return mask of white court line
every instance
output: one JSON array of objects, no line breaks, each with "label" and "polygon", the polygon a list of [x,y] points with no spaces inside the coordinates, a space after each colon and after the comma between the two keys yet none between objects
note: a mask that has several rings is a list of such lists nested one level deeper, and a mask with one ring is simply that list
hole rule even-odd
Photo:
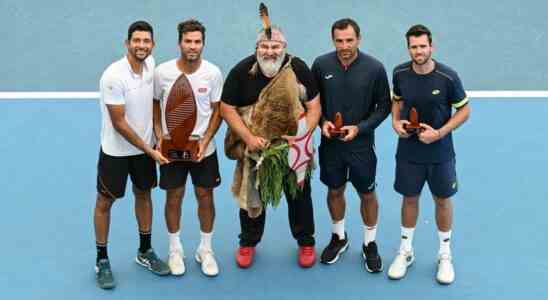
[{"label": "white court line", "polygon": [[[0,92],[0,100],[9,100],[18,99],[22,100],[39,99],[45,99],[58,100],[65,99],[69,100],[90,99],[99,99],[99,92],[84,91],[66,92],[42,92],[38,91],[24,92],[9,91],[11,92]],[[548,98],[548,90],[483,90],[485,91],[477,90],[467,91],[467,95],[471,98]]]}]

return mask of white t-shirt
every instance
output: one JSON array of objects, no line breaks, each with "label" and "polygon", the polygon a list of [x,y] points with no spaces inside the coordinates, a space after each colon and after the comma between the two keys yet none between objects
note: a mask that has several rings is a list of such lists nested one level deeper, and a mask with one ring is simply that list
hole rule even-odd
[{"label": "white t-shirt", "polygon": [[153,145],[153,72],[155,65],[154,57],[150,56],[144,61],[142,74],[138,74],[134,73],[126,56],[111,64],[104,72],[100,81],[100,101],[102,117],[101,140],[101,146],[104,153],[113,156],[125,156],[138,155],[144,152],[131,144],[119,133],[114,128],[106,105],[125,105],[125,117],[129,125],[144,142],[151,146]]},{"label": "white t-shirt", "polygon": [[[220,101],[223,83],[223,79],[220,69],[212,63],[202,59],[200,66],[194,73],[186,75],[191,85],[195,97],[197,109],[197,115],[196,124],[192,132],[193,135],[197,135],[203,137],[208,127],[211,116],[213,111],[211,105],[212,104]],[[168,97],[174,82],[182,73],[177,66],[177,59],[173,59],[158,65],[154,73],[154,99],[160,101],[161,105],[162,116],[164,116]],[[211,155],[215,150],[214,138],[209,143],[203,157]],[[162,117],[162,134],[168,134],[165,118]]]}]

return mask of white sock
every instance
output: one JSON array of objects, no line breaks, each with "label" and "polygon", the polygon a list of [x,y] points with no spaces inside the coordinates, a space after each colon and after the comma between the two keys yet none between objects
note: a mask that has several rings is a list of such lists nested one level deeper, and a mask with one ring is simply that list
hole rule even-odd
[{"label": "white sock", "polygon": [[401,238],[400,251],[404,251],[408,252],[412,251],[412,246],[413,236],[415,228],[407,228],[402,226],[401,229]]},{"label": "white sock", "polygon": [[345,239],[345,222],[344,218],[339,221],[334,221],[332,224],[332,232],[338,235],[339,239],[341,240]]},{"label": "white sock", "polygon": [[214,231],[207,233],[200,231],[201,241],[200,239],[200,244],[198,248],[199,249],[212,251],[212,238],[213,232]]},{"label": "white sock", "polygon": [[370,242],[375,241],[376,237],[377,225],[371,226],[363,225],[364,231],[364,245],[366,245],[367,246]]},{"label": "white sock", "polygon": [[174,233],[169,233],[168,231],[169,241],[169,251],[180,250],[182,250],[182,245],[180,239],[180,231],[178,231]]},{"label": "white sock", "polygon": [[451,230],[447,232],[438,231],[438,234],[440,242],[439,254],[446,254],[450,255],[451,254],[450,245],[451,239],[451,235],[452,231]]}]

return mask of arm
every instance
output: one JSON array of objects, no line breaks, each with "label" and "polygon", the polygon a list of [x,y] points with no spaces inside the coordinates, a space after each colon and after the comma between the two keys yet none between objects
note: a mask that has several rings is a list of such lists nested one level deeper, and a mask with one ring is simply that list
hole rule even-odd
[{"label": "arm", "polygon": [[161,164],[167,163],[169,162],[166,158],[161,155],[161,153],[153,149],[142,140],[128,124],[125,118],[125,105],[106,105],[113,125],[114,129],[119,133],[130,143],[150,156],[155,160]]},{"label": "arm", "polygon": [[212,110],[212,114],[205,133],[200,142],[198,155],[198,160],[201,160],[204,153],[208,145],[218,130],[221,124],[222,120],[220,113],[220,102],[211,103]]},{"label": "arm", "polygon": [[156,137],[157,142],[157,146],[158,148],[161,144],[162,136],[163,138],[161,120],[162,120],[161,113],[160,101],[158,99],[154,99],[153,104],[153,127],[154,133]]},{"label": "arm", "polygon": [[316,126],[318,126],[319,120],[320,122],[321,112],[320,96],[319,94],[311,100],[306,102],[305,101],[306,111],[307,109],[306,118],[307,128],[310,130],[314,130]]},{"label": "arm", "polygon": [[442,138],[463,124],[469,117],[471,111],[470,106],[467,104],[457,109],[456,113],[448,120],[448,122],[438,129],[435,129],[430,126],[426,124],[421,123],[421,127],[425,130],[419,134],[419,139],[424,143],[429,144],[434,142]]},{"label": "arm", "polygon": [[220,114],[234,132],[245,142],[247,146],[249,151],[254,151],[258,149],[263,148],[266,144],[266,140],[260,137],[255,136],[251,132],[243,122],[237,111],[235,106],[230,105],[224,102],[221,102],[220,107]]},{"label": "arm", "polygon": [[391,106],[390,93],[387,76],[385,71],[382,67],[378,70],[374,85],[373,99],[375,108],[373,112],[367,119],[363,120],[358,124],[359,134],[369,133],[376,129],[388,116],[390,114]]}]

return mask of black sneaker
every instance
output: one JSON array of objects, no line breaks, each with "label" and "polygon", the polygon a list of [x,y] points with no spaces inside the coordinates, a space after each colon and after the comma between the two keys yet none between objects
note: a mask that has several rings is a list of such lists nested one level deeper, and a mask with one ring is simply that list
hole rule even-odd
[{"label": "black sneaker", "polygon": [[345,239],[339,239],[338,235],[334,233],[332,235],[331,240],[327,247],[323,251],[320,259],[321,263],[328,264],[332,264],[336,262],[341,254],[347,249],[349,245],[348,238],[345,231]]},{"label": "black sneaker", "polygon": [[116,284],[115,283],[113,275],[111,269],[110,264],[108,259],[100,259],[96,264],[95,268],[96,276],[96,282],[99,287],[103,289],[110,289],[114,288]]},{"label": "black sneaker", "polygon": [[382,260],[378,253],[378,248],[376,242],[372,241],[366,246],[362,243],[362,255],[365,261],[364,265],[367,271],[371,273],[375,273],[382,272],[383,268]]}]

